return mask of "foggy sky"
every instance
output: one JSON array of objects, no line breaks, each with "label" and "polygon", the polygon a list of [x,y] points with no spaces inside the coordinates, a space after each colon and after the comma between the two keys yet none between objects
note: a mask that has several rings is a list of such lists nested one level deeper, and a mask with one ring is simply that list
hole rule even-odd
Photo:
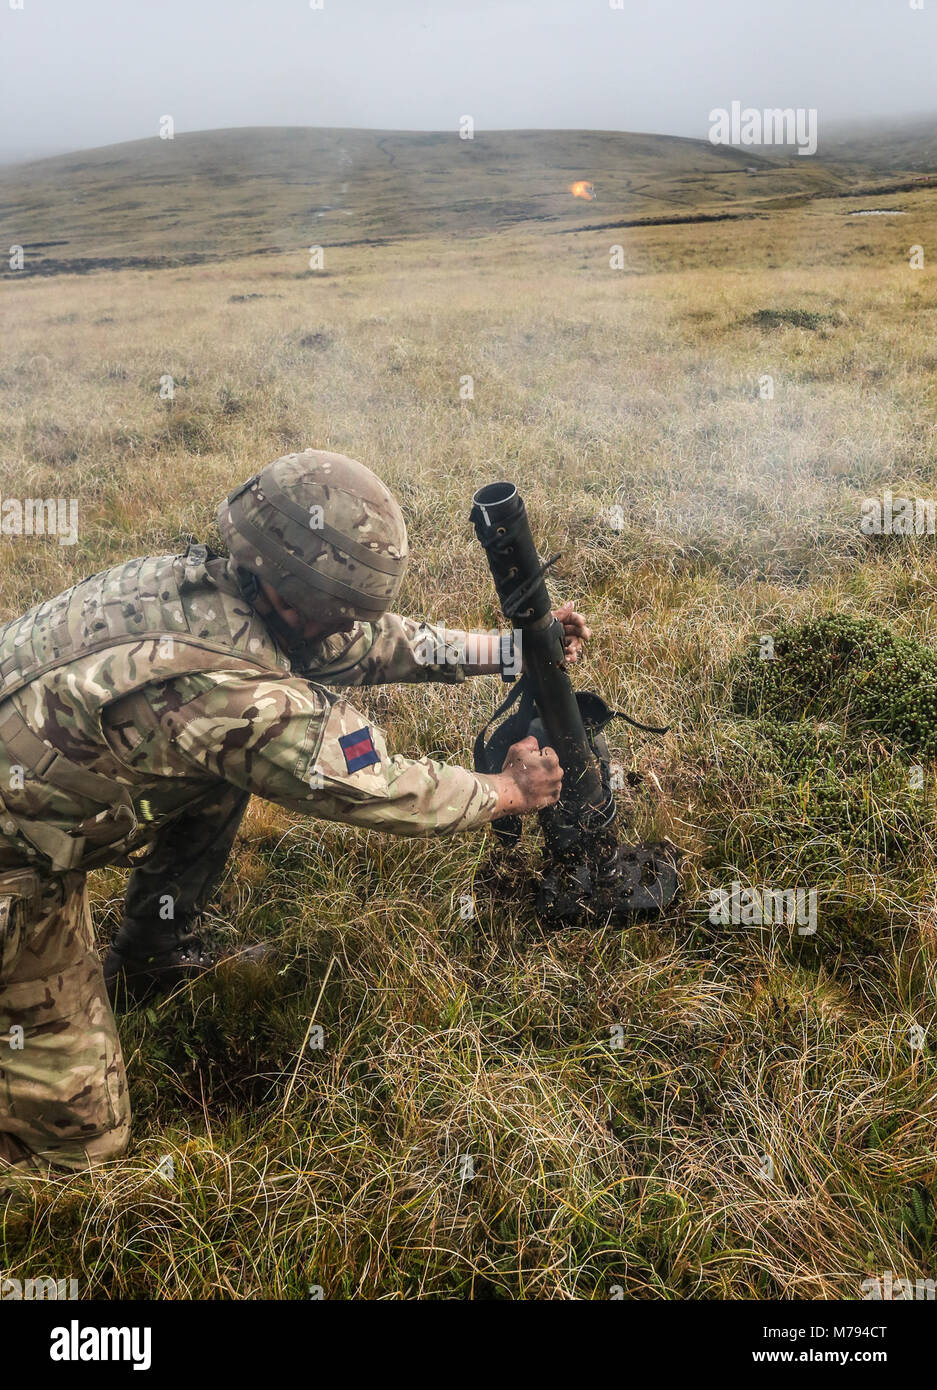
[{"label": "foggy sky", "polygon": [[398,129],[455,129],[462,114],[473,115],[477,129],[574,128],[649,131],[706,138],[710,110],[737,101],[756,107],[818,107],[821,131],[830,122],[937,110],[937,0],[913,11],[910,0],[629,0],[617,11],[605,0],[326,0],[318,11],[306,0],[0,0],[0,161],[156,136],[161,115],[173,116],[176,132],[249,125],[359,126]]}]

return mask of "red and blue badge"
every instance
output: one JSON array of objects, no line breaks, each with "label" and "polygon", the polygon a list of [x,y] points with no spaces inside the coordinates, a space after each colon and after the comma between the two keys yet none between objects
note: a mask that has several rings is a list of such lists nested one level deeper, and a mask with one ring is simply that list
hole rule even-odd
[{"label": "red and blue badge", "polygon": [[348,772],[352,773],[380,761],[369,727],[364,727],[358,731],[341,736],[338,741],[342,750]]}]

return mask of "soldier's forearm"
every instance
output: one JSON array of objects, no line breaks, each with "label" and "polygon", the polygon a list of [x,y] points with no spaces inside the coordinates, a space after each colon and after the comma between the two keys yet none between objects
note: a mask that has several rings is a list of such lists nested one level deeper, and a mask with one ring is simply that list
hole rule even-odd
[{"label": "soldier's forearm", "polygon": [[501,634],[480,632],[459,632],[457,636],[466,653],[463,668],[468,676],[499,674],[501,670]]},{"label": "soldier's forearm", "polygon": [[412,760],[394,757],[385,795],[365,798],[351,796],[340,784],[327,781],[323,787],[301,799],[287,796],[273,798],[281,805],[327,820],[408,837],[444,836],[482,827],[496,817],[501,798],[496,776],[476,774],[455,765],[434,763],[431,759]]},{"label": "soldier's forearm", "polygon": [[355,666],[342,672],[338,680],[328,674],[321,677],[326,684],[349,684],[402,683],[426,680],[457,683],[469,676],[500,674],[503,665],[514,674],[514,651],[510,633],[456,630],[441,624],[427,623],[389,613],[373,626],[374,640],[367,655]]},{"label": "soldier's forearm", "polygon": [[490,819],[495,820],[508,815],[524,815],[530,810],[525,793],[514,777],[507,773],[489,774],[489,779],[498,793],[498,803]]}]

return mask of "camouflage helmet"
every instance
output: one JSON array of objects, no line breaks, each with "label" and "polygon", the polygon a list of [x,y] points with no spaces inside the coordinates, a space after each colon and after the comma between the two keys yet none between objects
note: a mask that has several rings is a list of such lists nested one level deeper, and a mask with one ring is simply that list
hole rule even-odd
[{"label": "camouflage helmet", "polygon": [[217,521],[235,566],[269,583],[283,600],[305,617],[316,620],[377,619],[390,607],[400,588],[408,554],[406,526],[400,507],[388,488],[362,463],[336,453],[310,449],[278,458],[230,494],[218,509]]}]

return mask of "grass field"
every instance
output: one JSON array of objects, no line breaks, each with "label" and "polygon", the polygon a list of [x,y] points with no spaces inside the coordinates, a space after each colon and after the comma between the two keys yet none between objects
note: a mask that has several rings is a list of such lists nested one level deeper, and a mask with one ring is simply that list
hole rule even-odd
[{"label": "grass field", "polygon": [[[411,223],[406,199],[373,213],[358,188],[357,237],[325,236],[325,269],[309,270],[307,252],[189,237],[184,251],[212,250],[205,264],[7,278],[1,364],[0,495],[77,497],[80,543],[1,537],[3,619],[112,562],[212,535],[213,503],[258,465],[294,447],[323,446],[362,457],[396,490],[407,515],[413,553],[400,611],[467,626],[497,623],[493,592],[467,517],[474,488],[505,476],[519,484],[542,552],[564,551],[554,594],[576,599],[597,632],[579,680],[639,718],[673,726],[663,740],[617,728],[615,760],[639,776],[621,798],[635,835],[667,834],[686,849],[684,899],[666,920],[630,928],[542,934],[531,912],[532,836],[519,858],[501,860],[488,835],[410,842],[301,819],[255,800],[210,923],[223,936],[277,943],[276,960],[248,977],[217,976],[121,1022],[136,1122],[129,1156],[92,1176],[30,1183],[26,1210],[0,1216],[0,1262],[6,1271],[77,1277],[84,1297],[351,1297],[650,1298],[855,1298],[866,1276],[937,1278],[935,764],[912,790],[909,755],[844,718],[815,722],[785,764],[766,721],[736,712],[729,689],[745,649],[781,622],[835,611],[881,618],[932,645],[937,617],[934,538],[874,541],[859,531],[860,501],[883,491],[930,498],[937,489],[937,289],[932,268],[909,269],[909,247],[937,245],[937,194],[923,186],[877,198],[842,196],[845,175],[816,169],[814,197],[768,171],[732,203],[737,221],[587,230],[633,213],[623,191],[613,208],[558,199],[555,220],[480,214],[468,236]],[[358,696],[398,752],[430,751],[463,764],[502,687],[483,679],[462,687],[381,688]],[[712,924],[707,893],[732,882],[818,889],[817,935]],[[117,922],[123,874],[116,869],[91,876],[102,942]],[[185,183],[179,202],[216,229],[223,190]],[[694,193],[684,168],[679,198],[660,196],[655,212],[715,208],[713,190]],[[161,255],[139,218],[109,255]],[[95,221],[86,208],[84,229],[63,258],[92,255]],[[52,240],[51,204],[36,232],[10,231],[18,242]],[[311,1020],[325,1029],[322,1051],[303,1046]],[[158,395],[167,373],[177,385],[171,404]],[[850,217],[871,205],[904,215]],[[831,816],[828,791],[849,789]]]}]

